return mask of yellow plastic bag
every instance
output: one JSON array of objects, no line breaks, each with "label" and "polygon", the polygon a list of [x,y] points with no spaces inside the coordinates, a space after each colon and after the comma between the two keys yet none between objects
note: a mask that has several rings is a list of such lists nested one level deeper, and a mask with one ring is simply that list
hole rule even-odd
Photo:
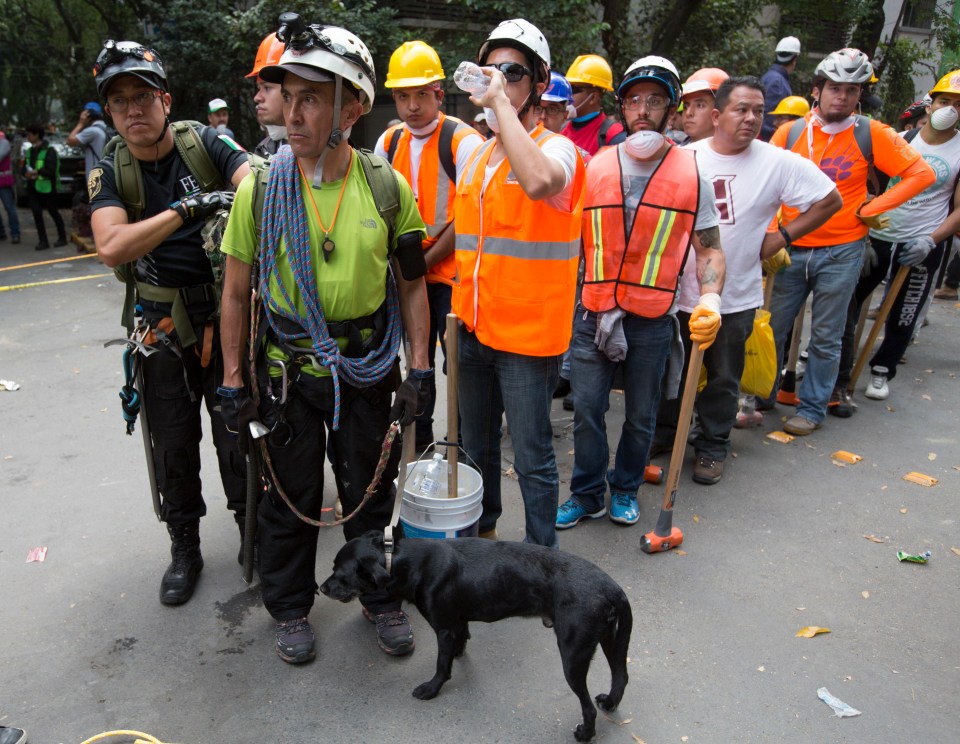
[{"label": "yellow plastic bag", "polygon": [[741,393],[765,398],[770,395],[776,378],[776,351],[769,311],[760,308],[756,312],[753,330],[745,345],[745,363],[741,381]]}]

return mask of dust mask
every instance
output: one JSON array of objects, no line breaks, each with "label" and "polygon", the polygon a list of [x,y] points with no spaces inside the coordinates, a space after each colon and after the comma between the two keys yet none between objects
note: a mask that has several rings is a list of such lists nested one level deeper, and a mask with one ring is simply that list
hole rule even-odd
[{"label": "dust mask", "polygon": [[831,135],[839,134],[853,126],[856,121],[855,117],[850,116],[838,122],[824,122],[821,126],[821,131],[826,134]]},{"label": "dust mask", "polygon": [[654,156],[661,148],[665,141],[663,135],[658,132],[650,130],[642,130],[628,136],[625,141],[625,149],[628,155],[639,160],[646,160]]},{"label": "dust mask", "polygon": [[265,125],[266,131],[269,138],[274,142],[287,139],[287,128],[282,125]]},{"label": "dust mask", "polygon": [[932,127],[939,131],[945,131],[954,127],[960,117],[957,110],[952,105],[935,110],[930,116],[930,122]]},{"label": "dust mask", "polygon": [[439,125],[439,118],[421,128],[413,128],[408,125],[407,127],[413,136],[424,137],[433,133]]}]

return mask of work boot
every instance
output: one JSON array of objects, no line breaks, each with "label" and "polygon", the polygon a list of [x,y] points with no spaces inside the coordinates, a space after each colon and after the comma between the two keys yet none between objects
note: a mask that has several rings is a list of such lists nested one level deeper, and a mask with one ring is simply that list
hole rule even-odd
[{"label": "work boot", "polygon": [[67,245],[68,243],[66,237],[59,237],[55,243],[54,242],[54,247],[62,247]]},{"label": "work boot", "polygon": [[959,289],[945,285],[934,292],[934,299],[943,300],[947,300],[958,301],[958,290]]},{"label": "work boot", "polygon": [[807,436],[822,426],[819,422],[814,422],[800,415],[796,415],[787,420],[784,424],[783,428],[785,432],[798,436]]},{"label": "work boot", "polygon": [[187,524],[166,526],[172,539],[171,552],[172,561],[162,578],[160,590],[160,603],[167,605],[179,605],[188,601],[194,592],[200,572],[203,567],[203,559],[200,551],[199,520]]},{"label": "work boot", "polygon": [[50,247],[49,243],[45,242],[40,242],[35,248],[36,251],[39,251],[48,250]]},{"label": "work boot", "polygon": [[827,412],[834,416],[841,418],[848,418],[852,416],[856,407],[845,387],[838,386],[834,388],[828,404]]},{"label": "work boot", "polygon": [[724,467],[724,462],[704,455],[698,455],[693,468],[692,478],[694,482],[706,485],[712,485],[718,483],[722,478]]},{"label": "work boot", "polygon": [[363,614],[370,622],[376,624],[378,645],[386,654],[399,656],[411,653],[414,649],[415,645],[413,633],[408,618],[402,610],[398,610],[375,614],[363,607]]}]

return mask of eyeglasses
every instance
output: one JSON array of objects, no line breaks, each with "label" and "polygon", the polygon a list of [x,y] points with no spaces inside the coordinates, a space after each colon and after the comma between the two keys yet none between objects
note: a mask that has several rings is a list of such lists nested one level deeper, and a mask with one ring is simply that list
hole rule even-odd
[{"label": "eyeglasses", "polygon": [[559,104],[549,104],[542,107],[544,113],[554,115],[566,114],[566,106]]},{"label": "eyeglasses", "polygon": [[504,75],[505,80],[509,83],[514,83],[519,82],[524,76],[533,77],[532,71],[521,64],[513,62],[502,62],[504,63],[489,64],[485,66],[497,69]]},{"label": "eyeglasses", "polygon": [[95,77],[102,73],[106,67],[121,61],[126,58],[131,57],[163,65],[159,55],[155,50],[146,48],[140,45],[132,45],[122,42],[118,43],[111,39],[105,41],[94,65],[93,72]]},{"label": "eyeglasses", "polygon": [[669,105],[669,100],[665,97],[657,95],[644,96],[638,95],[623,98],[622,104],[624,109],[629,111],[638,110],[642,105],[649,111],[657,111],[665,109]]},{"label": "eyeglasses", "polygon": [[121,96],[114,96],[107,99],[107,103],[112,113],[125,113],[131,103],[141,110],[151,105],[153,101],[161,92],[157,90],[150,91],[144,91],[128,98]]}]

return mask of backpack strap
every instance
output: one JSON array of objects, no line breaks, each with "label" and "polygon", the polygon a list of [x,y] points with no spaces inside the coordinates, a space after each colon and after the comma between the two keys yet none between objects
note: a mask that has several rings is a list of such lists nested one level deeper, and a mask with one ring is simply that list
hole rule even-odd
[{"label": "backpack strap", "polygon": [[192,174],[198,179],[202,193],[223,189],[223,181],[219,171],[210,156],[196,128],[204,126],[198,122],[192,121],[178,121],[170,125],[174,135],[174,142],[177,149]]},{"label": "backpack strap", "polygon": [[903,133],[903,138],[907,143],[911,143],[918,135],[920,131],[920,128],[914,128],[909,130],[908,130]]},{"label": "backpack strap", "polygon": [[795,120],[788,131],[785,147],[786,150],[792,150],[797,141],[798,141],[806,126],[807,122],[805,118],[802,117],[796,120]]},{"label": "backpack strap", "polygon": [[873,150],[873,145],[871,129],[870,118],[860,115],[855,115],[854,137],[863,157],[867,161],[868,167],[872,169],[874,167]]},{"label": "backpack strap", "polygon": [[356,149],[360,163],[380,215],[388,227],[388,251],[392,253],[394,245],[396,216],[400,207],[400,190],[396,178],[396,173],[392,168],[387,160],[378,156],[366,149]]},{"label": "backpack strap", "polygon": [[441,129],[438,146],[439,146],[439,156],[440,162],[450,181],[456,184],[457,178],[455,156],[453,150],[454,136],[459,124],[445,116]]},{"label": "backpack strap", "polygon": [[248,160],[255,179],[252,192],[251,205],[255,226],[256,246],[255,250],[258,254],[262,232],[263,207],[270,174],[270,161],[258,156],[251,156]]},{"label": "backpack strap", "polygon": [[610,129],[616,122],[611,118],[604,115],[604,120],[600,127],[598,141],[599,146],[603,147],[607,145],[607,135]]},{"label": "backpack strap", "polygon": [[386,148],[388,162],[392,164],[398,147],[401,133],[401,129],[394,129],[389,135],[389,141]]}]

